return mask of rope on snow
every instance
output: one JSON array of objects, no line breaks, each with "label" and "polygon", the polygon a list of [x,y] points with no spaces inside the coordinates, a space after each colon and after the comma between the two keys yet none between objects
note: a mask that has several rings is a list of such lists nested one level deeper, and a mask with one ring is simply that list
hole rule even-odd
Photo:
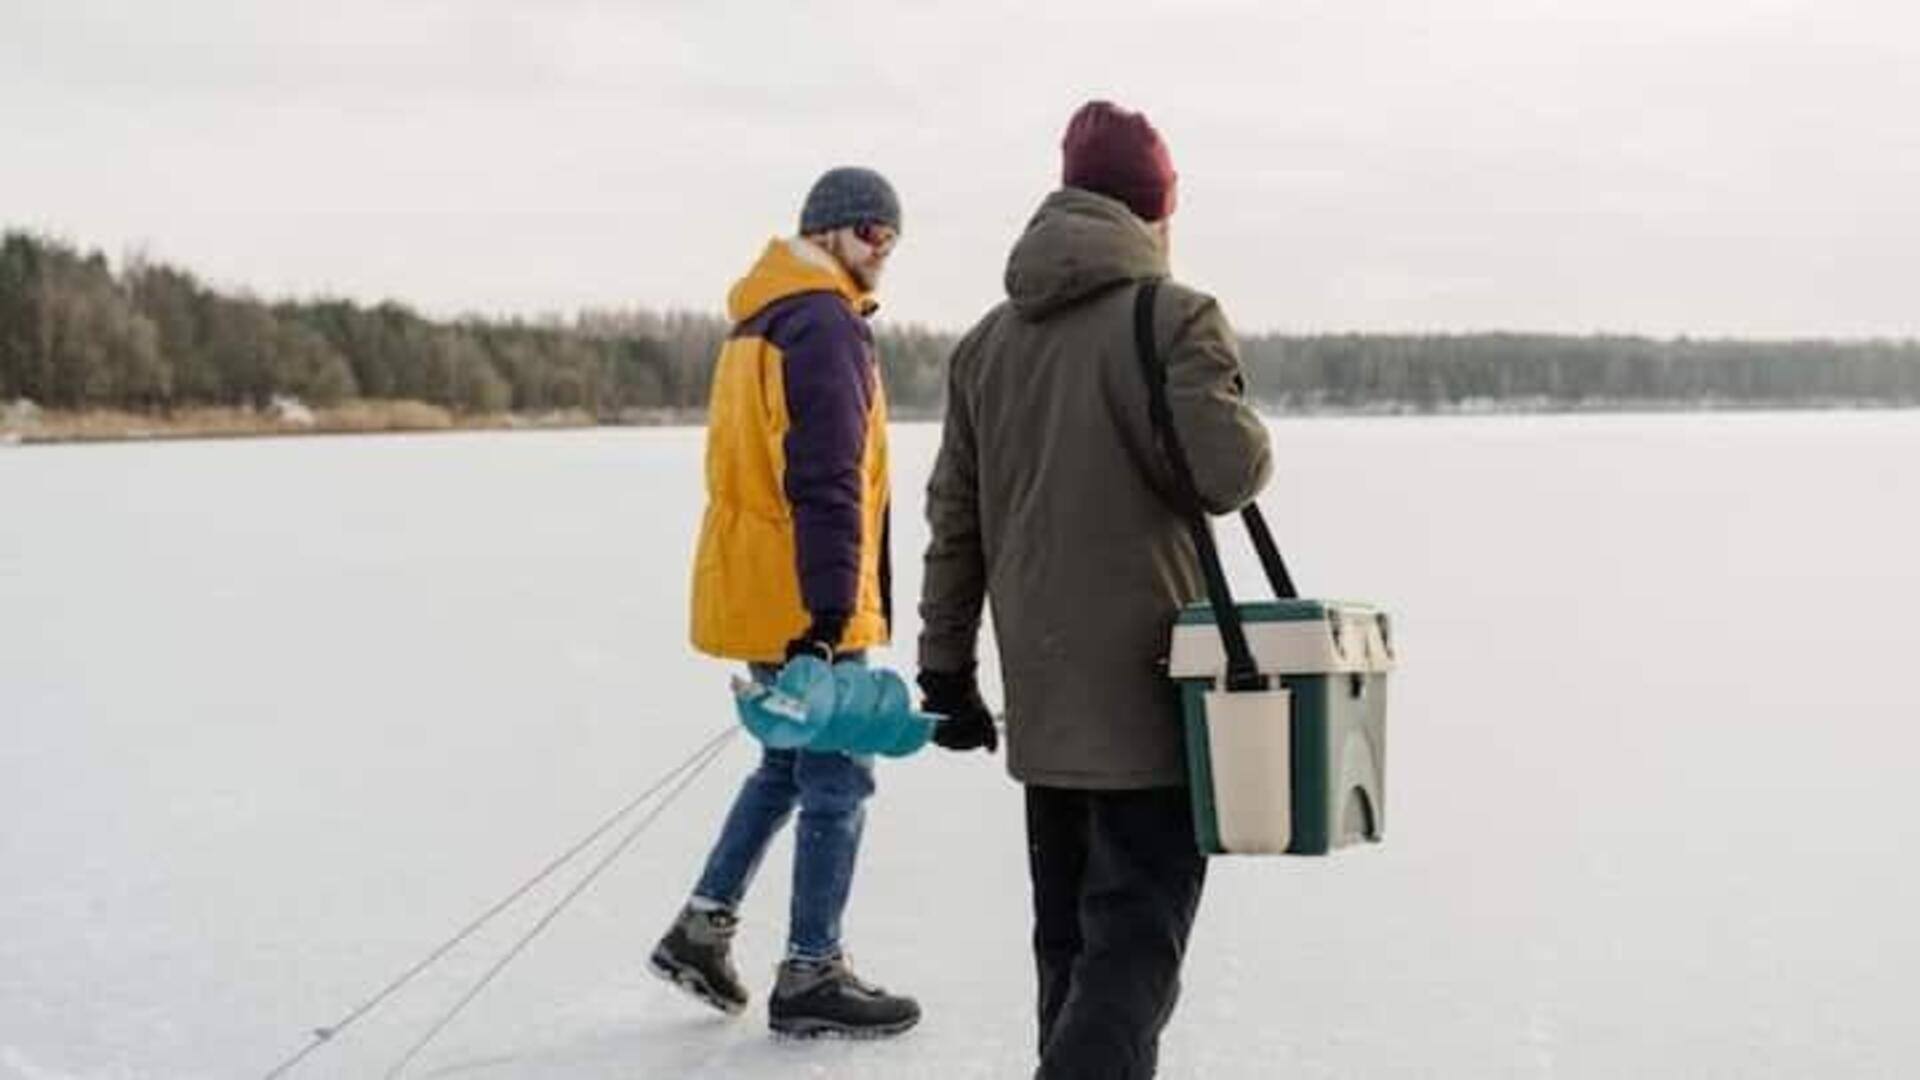
[{"label": "rope on snow", "polygon": [[385,1075],[390,1079],[412,1062],[507,965],[624,852],[719,756],[740,727],[731,723],[661,777],[658,781],[602,820],[594,829],[369,999],[333,1024],[314,1028],[310,1043],[265,1074],[262,1080],[276,1080],[372,1011],[563,867],[671,783],[674,788],[604,857],[526,933],[434,1027]]}]

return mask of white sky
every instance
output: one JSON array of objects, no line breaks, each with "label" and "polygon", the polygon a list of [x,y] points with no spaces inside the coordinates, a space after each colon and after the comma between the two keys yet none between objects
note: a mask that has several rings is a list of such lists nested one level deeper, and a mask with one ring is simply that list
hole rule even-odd
[{"label": "white sky", "polygon": [[1537,330],[1766,335],[1920,335],[1920,11],[1910,4],[1733,0],[1176,3],[641,3],[354,0],[311,2],[0,0],[0,225],[41,229],[115,255],[134,247],[261,295],[395,297],[433,314],[570,312],[589,305],[717,308],[726,288],[769,235],[791,230],[806,185],[831,164],[868,163],[891,176],[906,202],[907,234],[885,287],[883,317],[961,328],[997,299],[1006,247],[1058,175],[1058,136],[1072,108],[1094,95],[1146,110],[1167,138],[1182,176],[1175,271],[1218,296],[1243,330]]}]

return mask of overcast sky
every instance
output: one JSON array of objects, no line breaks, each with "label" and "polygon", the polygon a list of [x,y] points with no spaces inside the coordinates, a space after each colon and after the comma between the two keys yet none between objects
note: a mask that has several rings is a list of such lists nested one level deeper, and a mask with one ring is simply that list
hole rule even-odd
[{"label": "overcast sky", "polygon": [[433,314],[562,312],[625,305],[713,309],[767,236],[792,230],[804,189],[823,168],[846,162],[879,167],[903,193],[907,231],[883,291],[883,318],[962,328],[998,298],[1006,249],[1058,175],[1058,139],[1069,112],[1094,95],[1145,110],[1168,139],[1181,179],[1175,273],[1218,296],[1242,330],[1535,330],[1767,335],[1920,336],[1920,9],[1911,4],[1745,0],[1520,0],[1114,3],[638,3],[351,0],[307,2],[0,0],[0,225],[38,229],[117,255],[134,248],[260,295],[398,298]]}]

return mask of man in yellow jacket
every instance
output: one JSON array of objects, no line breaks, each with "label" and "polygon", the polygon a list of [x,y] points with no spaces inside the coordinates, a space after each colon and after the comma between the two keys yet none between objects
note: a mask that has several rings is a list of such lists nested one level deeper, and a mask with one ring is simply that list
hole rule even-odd
[{"label": "man in yellow jacket", "polygon": [[[831,662],[864,661],[864,650],[888,641],[891,618],[885,399],[867,317],[876,308],[872,295],[902,226],[899,199],[886,180],[870,169],[843,167],[826,172],[808,192],[797,237],[773,239],[727,298],[733,330],[720,352],[712,382],[706,461],[707,502],[693,574],[692,640],[706,654],[747,662],[756,679],[772,681],[780,665],[804,653]],[[787,1035],[891,1035],[918,1022],[918,1003],[865,982],[850,971],[840,945],[841,917],[849,895],[868,797],[875,790],[870,756],[771,747],[742,786],[688,903],[652,954],[650,968],[701,1000],[730,1014],[743,1011],[749,999],[729,956],[740,902],[774,836],[798,807],[788,947],[769,1004],[770,1027]]]}]

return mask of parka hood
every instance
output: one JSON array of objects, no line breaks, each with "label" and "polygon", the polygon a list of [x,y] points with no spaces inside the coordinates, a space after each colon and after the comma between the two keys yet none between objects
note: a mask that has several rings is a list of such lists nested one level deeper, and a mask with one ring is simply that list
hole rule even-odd
[{"label": "parka hood", "polygon": [[1168,262],[1151,228],[1117,200],[1076,188],[1063,188],[1047,196],[1012,249],[1005,273],[1005,289],[1014,308],[1027,320],[1039,319],[1120,282],[1168,276]]},{"label": "parka hood", "polygon": [[736,323],[743,322],[773,303],[791,296],[811,292],[833,292],[843,297],[861,315],[870,314],[877,306],[870,294],[863,290],[830,254],[803,238],[777,238],[770,241],[753,267],[730,290],[727,301],[729,319]]}]

